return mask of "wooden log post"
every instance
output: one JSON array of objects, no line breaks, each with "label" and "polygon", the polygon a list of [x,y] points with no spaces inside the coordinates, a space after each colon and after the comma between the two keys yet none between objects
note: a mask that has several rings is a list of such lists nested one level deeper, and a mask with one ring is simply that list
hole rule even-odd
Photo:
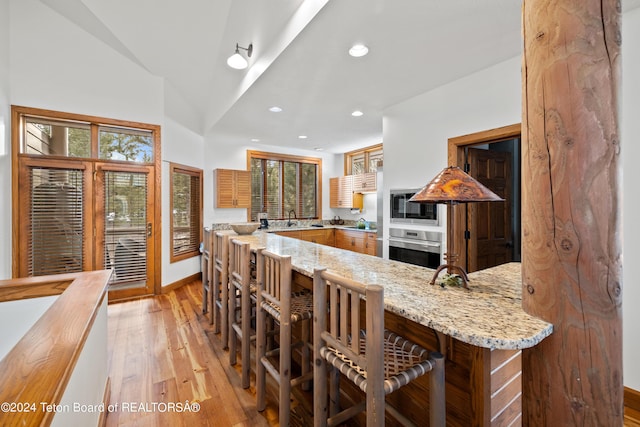
[{"label": "wooden log post", "polygon": [[523,426],[623,426],[621,282],[621,211],[619,181],[618,85],[620,70],[620,0],[523,0],[524,53],[523,57],[522,198],[523,254],[523,308],[529,313],[554,324],[554,333],[537,346],[523,352]]}]

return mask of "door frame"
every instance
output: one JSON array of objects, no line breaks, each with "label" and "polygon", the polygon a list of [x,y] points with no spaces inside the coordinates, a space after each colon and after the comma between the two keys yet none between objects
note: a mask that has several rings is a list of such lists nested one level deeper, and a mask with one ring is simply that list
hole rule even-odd
[{"label": "door frame", "polygon": [[[18,195],[25,185],[20,178],[20,165],[26,160],[54,162],[58,160],[62,162],[76,161],[90,163],[107,162],[97,158],[97,125],[109,125],[117,127],[150,130],[153,136],[154,159],[145,165],[154,167],[154,181],[148,184],[153,187],[154,194],[153,198],[155,207],[154,211],[153,250],[155,258],[153,267],[152,288],[155,295],[161,294],[162,246],[161,200],[162,186],[161,126],[153,124],[63,112],[37,108],[11,105],[11,161],[12,211],[11,215],[12,227],[12,278],[20,278],[20,266],[19,261],[22,218]],[[33,116],[88,123],[92,124],[92,148],[93,158],[75,158],[55,156],[45,156],[31,155],[22,153],[21,144],[23,116]],[[131,165],[132,163],[120,161],[107,161],[114,164],[123,165]]]},{"label": "door frame", "polygon": [[[157,261],[156,252],[156,237],[155,230],[158,226],[156,221],[158,206],[155,199],[156,189],[154,185],[155,181],[155,171],[153,167],[148,165],[118,164],[110,162],[95,162],[94,167],[94,189],[95,201],[94,205],[104,209],[104,181],[106,172],[138,173],[147,174],[147,192],[146,210],[148,214],[146,224],[151,226],[151,235],[147,236],[146,254],[147,262],[147,282],[144,288],[142,287],[119,289],[108,289],[109,302],[144,296],[157,293],[156,286],[157,282],[154,278]],[[95,260],[97,268],[104,269],[105,211],[94,211],[95,227],[94,237],[96,244],[95,252],[96,252]]]},{"label": "door frame", "polygon": [[[457,166],[464,170],[465,156],[465,147],[486,143],[498,142],[515,138],[521,136],[521,123],[511,125],[451,138],[448,139],[448,166]],[[466,248],[463,230],[466,230],[466,209],[455,209],[455,218],[453,217],[451,208],[447,211],[447,224],[454,224],[454,229],[459,231],[453,235],[452,231],[452,227],[448,226],[446,231],[447,235],[447,242],[453,241],[455,248]],[[458,265],[462,266],[467,265],[467,249],[458,251]]]}]

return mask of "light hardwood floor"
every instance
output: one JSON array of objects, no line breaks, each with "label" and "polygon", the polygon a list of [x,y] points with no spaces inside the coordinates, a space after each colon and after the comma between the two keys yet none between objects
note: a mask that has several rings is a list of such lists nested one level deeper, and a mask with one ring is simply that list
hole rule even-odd
[{"label": "light hardwood floor", "polygon": [[[229,366],[227,353],[220,347],[218,337],[213,335],[207,319],[201,313],[201,289],[200,281],[180,288],[165,295],[113,304],[108,306],[111,392],[109,402],[112,406],[118,403],[119,411],[107,414],[106,426],[277,426],[277,409],[272,402],[262,414],[255,410],[255,391],[253,386],[247,390],[241,389],[239,375],[235,368]],[[200,404],[199,412],[172,412],[166,404],[187,401]],[[128,403],[130,408],[121,410]],[[134,405],[139,412],[133,411]]]},{"label": "light hardwood floor", "polygon": [[[218,336],[213,334],[207,318],[201,314],[201,283],[198,281],[160,296],[112,304],[108,306],[111,393],[109,403],[121,407],[118,411],[107,414],[106,426],[278,426],[278,410],[272,393],[268,397],[267,408],[262,414],[255,410],[254,376],[248,390],[241,389],[239,367],[229,367],[227,352],[221,348]],[[164,404],[188,401],[200,405],[199,412],[170,412]],[[624,427],[640,427],[640,412],[625,407]],[[298,418],[292,419],[292,424],[309,425],[310,415],[298,406]],[[309,396],[300,396],[300,400],[305,399],[308,406]],[[121,410],[123,404],[129,404],[129,410]]]},{"label": "light hardwood floor", "polygon": [[625,407],[625,411],[624,424],[625,427],[640,427],[640,411],[639,411]]}]

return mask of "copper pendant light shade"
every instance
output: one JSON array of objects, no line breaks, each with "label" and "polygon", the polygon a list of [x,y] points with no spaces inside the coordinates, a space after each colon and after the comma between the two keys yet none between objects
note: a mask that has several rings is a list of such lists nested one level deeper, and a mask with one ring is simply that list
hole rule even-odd
[{"label": "copper pendant light shade", "polygon": [[482,184],[456,166],[450,166],[443,170],[424,187],[409,200],[413,202],[422,202],[441,203],[445,204],[452,203],[480,202],[489,201],[505,201]]}]

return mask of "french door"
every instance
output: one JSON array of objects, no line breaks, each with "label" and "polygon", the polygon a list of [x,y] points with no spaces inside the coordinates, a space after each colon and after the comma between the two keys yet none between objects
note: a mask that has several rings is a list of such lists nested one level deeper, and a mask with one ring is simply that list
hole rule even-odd
[{"label": "french door", "polygon": [[99,269],[112,269],[113,272],[109,286],[109,294],[112,300],[153,293],[154,261],[154,187],[154,171],[152,166],[133,166],[98,163],[95,167],[95,192],[96,196],[95,227],[95,238],[96,264]]},{"label": "french door", "polygon": [[68,160],[25,159],[20,169],[20,182],[26,183],[19,193],[19,205],[22,229],[19,244],[20,276],[31,276],[101,269],[113,269],[113,274],[109,285],[109,299],[119,299],[154,293],[155,280],[154,186],[155,178],[154,167]]}]

